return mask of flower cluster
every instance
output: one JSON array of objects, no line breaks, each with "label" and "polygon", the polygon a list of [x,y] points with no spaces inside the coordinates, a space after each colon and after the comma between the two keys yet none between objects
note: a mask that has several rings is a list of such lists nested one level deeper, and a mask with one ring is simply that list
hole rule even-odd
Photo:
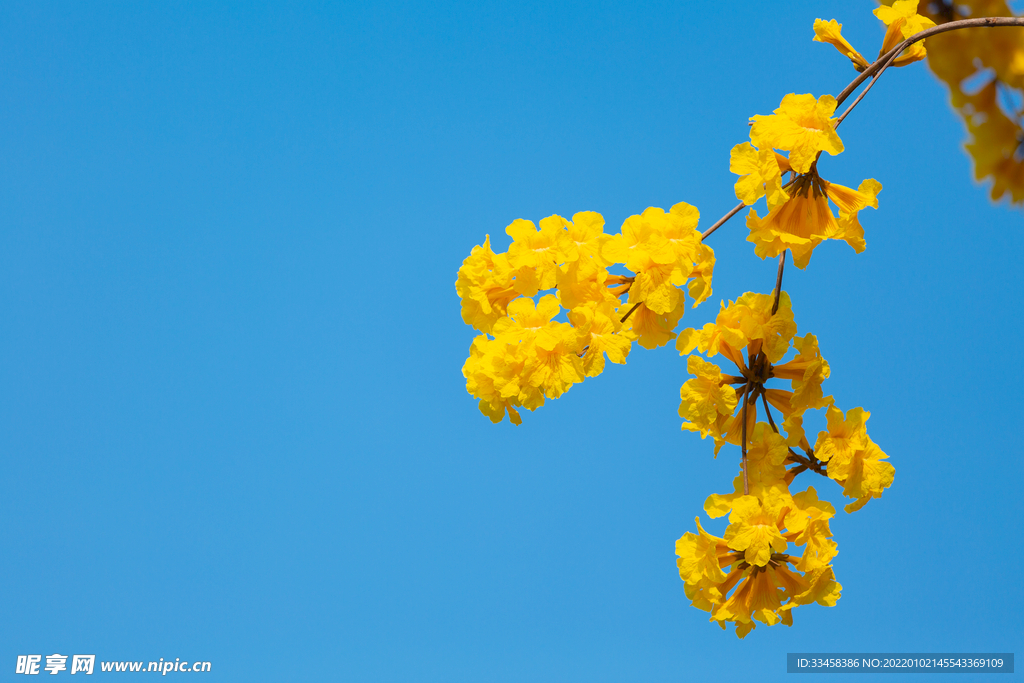
[{"label": "flower cluster", "polygon": [[[848,513],[858,509],[891,485],[895,474],[884,453],[869,438],[864,425],[869,413],[858,407],[843,414],[821,387],[831,372],[812,333],[799,338],[788,294],[780,292],[778,296],[748,293],[722,307],[714,323],[680,332],[676,345],[683,356],[697,350],[709,357],[720,355],[734,364],[736,374],[724,374],[719,366],[696,355],[688,356],[688,370],[695,376],[681,385],[679,413],[685,420],[683,428],[714,438],[716,454],[725,443],[742,446],[742,466],[731,494],[709,496],[704,508],[712,518],[729,514],[730,524],[721,540],[708,534],[698,525],[699,534],[686,533],[677,543],[678,565],[692,605],[711,612],[711,618],[722,626],[733,621],[741,638],[754,628],[754,620],[770,625],[781,622],[791,626],[793,607],[813,602],[833,606],[841,592],[830,563],[837,550],[827,520],[835,514],[832,505],[819,500],[814,488],[792,495],[789,488],[797,474],[810,470],[836,481],[854,501],[845,507]],[[813,449],[808,442],[803,427],[805,412],[827,408],[827,429],[821,432]],[[789,381],[789,389],[768,386],[773,379]],[[801,556],[786,551],[789,544],[805,547]],[[758,422],[758,399],[762,405],[766,422]],[[772,414],[773,407],[782,418],[777,421]]]},{"label": "flower cluster", "polygon": [[[742,638],[755,628],[755,620],[770,625],[781,623],[792,626],[792,611],[795,607],[812,603],[833,606],[841,595],[842,586],[836,580],[830,562],[837,552],[828,521],[836,512],[828,502],[818,500],[814,487],[791,496],[784,486],[761,486],[756,495],[737,495],[725,504],[712,495],[705,506],[712,517],[729,514],[729,523],[723,538],[708,534],[696,518],[698,534],[688,532],[676,541],[677,564],[687,596],[695,607],[711,612],[711,619],[725,629],[728,622],[736,623],[736,634]],[[803,548],[802,556],[791,554],[790,545]]]},{"label": "flower cluster", "polygon": [[[721,537],[708,533],[699,521],[676,542],[677,565],[688,598],[724,629],[730,622],[741,639],[761,624],[793,624],[793,608],[808,604],[835,605],[842,592],[832,564],[838,549],[829,525],[837,510],[812,487],[794,488],[795,477],[809,472],[831,480],[848,500],[846,513],[858,511],[893,485],[895,469],[866,431],[870,413],[861,407],[843,411],[823,388],[832,373],[814,334],[799,336],[789,295],[781,287],[788,253],[797,267],[805,270],[816,247],[826,240],[845,240],[858,254],[867,247],[858,213],[866,207],[878,208],[879,181],[867,178],[855,189],[826,181],[817,170],[823,152],[835,157],[845,149],[836,129],[869,88],[836,117],[837,106],[870,76],[880,77],[882,61],[869,62],[842,34],[841,23],[817,19],[814,40],[832,45],[862,73],[838,96],[788,93],[772,114],[751,116],[749,139],[732,148],[729,162],[740,204],[702,234],[696,207],[680,202],[667,211],[652,207],[625,220],[618,234],[605,234],[603,216],[593,212],[576,213],[571,221],[556,215],[539,221],[516,220],[505,229],[512,242],[505,253],[493,251],[489,236],[462,263],[456,284],[464,321],[478,330],[463,368],[468,390],[491,421],[521,423],[520,408],[534,409],[603,371],[607,362],[624,364],[634,341],[646,349],[661,347],[673,339],[690,375],[680,387],[681,428],[713,439],[715,454],[738,447],[740,467],[729,492],[709,495],[703,507],[710,519],[729,517]],[[993,177],[992,197],[1024,201],[1024,105],[1014,106],[1024,90],[1024,35],[1019,31],[990,34],[964,27],[1024,25],[1024,21],[982,19],[947,27],[958,31],[931,35],[896,53],[896,46],[930,28],[968,15],[1011,16],[1005,0],[963,0],[920,5],[916,0],[894,0],[873,11],[887,28],[879,52],[898,67],[928,58],[931,68],[952,87],[953,101],[967,122],[977,178]],[[715,255],[703,240],[747,205],[747,238],[759,258],[779,257],[776,285],[770,294],[750,292],[722,304],[713,323],[676,332],[688,296],[695,306],[710,297]],[[975,91],[963,84],[981,68],[995,75]],[[812,444],[808,434],[812,419],[823,425]],[[753,206],[764,197],[768,212],[762,217]],[[718,355],[735,366],[723,371]]]},{"label": "flower cluster", "polygon": [[[788,94],[772,115],[751,116],[750,142],[737,144],[731,151],[730,170],[740,176],[735,186],[737,198],[748,206],[766,196],[768,214],[762,218],[753,208],[747,216],[748,240],[754,243],[756,254],[762,258],[775,257],[789,249],[798,268],[805,268],[815,247],[827,239],[845,240],[858,254],[865,249],[864,231],[858,220],[859,211],[868,206],[877,208],[877,195],[883,187],[874,179],[864,180],[856,190],[826,181],[817,172],[817,161],[823,151],[835,156],[843,151],[844,146],[835,129],[834,113],[838,103],[832,95]],[[790,181],[782,185],[782,173],[791,174]],[[837,217],[829,206],[830,200],[840,210]],[[788,152],[787,158],[778,152]]]},{"label": "flower cluster", "polygon": [[[1012,203],[1024,202],[1024,65],[1024,31],[1016,30],[985,31],[976,28],[945,33],[928,39],[931,44],[928,63],[933,72],[949,86],[953,106],[964,120],[969,136],[965,148],[973,159],[975,178],[979,181],[992,180],[990,194],[994,201],[1008,195]],[[1015,17],[1006,0],[958,0],[955,4],[950,2],[932,3],[934,10],[923,9],[937,24],[969,17],[988,16]]]},{"label": "flower cluster", "polygon": [[[594,212],[576,213],[571,221],[556,215],[541,220],[539,229],[530,221],[518,219],[505,229],[512,241],[506,253],[494,253],[489,237],[472,251],[459,270],[456,289],[462,301],[462,319],[482,333],[475,338],[463,369],[468,392],[479,400],[479,409],[494,422],[500,422],[507,413],[513,423],[520,424],[519,406],[535,411],[548,398],[558,398],[574,384],[602,373],[606,360],[624,364],[634,340],[646,349],[662,346],[672,339],[685,307],[684,287],[696,306],[710,295],[715,254],[696,229],[699,218],[697,208],[681,202],[667,212],[655,206],[626,219],[619,234],[604,234],[604,217]],[[632,274],[613,274],[609,269],[623,266]],[[535,300],[546,289],[554,292]],[[566,321],[557,320],[564,308]]]}]

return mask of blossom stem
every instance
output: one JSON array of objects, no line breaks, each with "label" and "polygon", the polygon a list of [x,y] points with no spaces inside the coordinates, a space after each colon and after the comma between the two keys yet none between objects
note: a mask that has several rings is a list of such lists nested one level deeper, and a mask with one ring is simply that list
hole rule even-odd
[{"label": "blossom stem", "polygon": [[624,323],[632,314],[643,302],[638,302],[620,319],[620,323]]},{"label": "blossom stem", "polygon": [[748,392],[750,388],[750,382],[744,385],[742,415],[741,438],[742,442],[741,451],[741,461],[743,476],[744,495],[749,495],[748,469],[747,462],[747,421],[748,399]]},{"label": "blossom stem", "polygon": [[837,127],[869,91],[881,75],[907,47],[930,36],[954,30],[969,28],[1009,26],[1024,26],[1024,17],[982,17],[949,22],[937,25],[913,35],[877,59],[845,88],[837,98],[837,106],[842,103],[868,78],[873,76],[872,80],[851,105],[837,118],[835,126]]},{"label": "blossom stem", "polygon": [[801,456],[795,452],[791,447],[786,462],[796,463],[801,466],[790,471],[797,473],[804,469],[808,469],[817,473],[823,476],[828,476],[827,471],[822,468],[822,463],[812,456],[806,457]]},{"label": "blossom stem", "polygon": [[701,242],[713,233],[746,206],[745,202],[741,202],[720,219],[701,235]]},{"label": "blossom stem", "polygon": [[772,317],[777,312],[780,302],[781,288],[787,250],[782,250],[784,251],[780,254],[775,293],[774,303],[771,311]]},{"label": "blossom stem", "polygon": [[778,434],[779,430],[774,421],[766,397],[766,393],[762,393],[761,397],[769,423],[773,430]]}]

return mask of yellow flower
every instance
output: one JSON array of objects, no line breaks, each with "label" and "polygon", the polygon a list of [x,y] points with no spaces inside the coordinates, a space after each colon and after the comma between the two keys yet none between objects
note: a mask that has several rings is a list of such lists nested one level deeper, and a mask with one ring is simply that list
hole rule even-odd
[{"label": "yellow flower", "polygon": [[700,524],[699,518],[695,518],[699,534],[686,533],[676,541],[677,566],[682,580],[688,583],[697,584],[706,580],[716,584],[726,581],[726,574],[720,569],[725,566],[732,562],[728,557],[732,552],[724,540],[707,533]]},{"label": "yellow flower", "polygon": [[833,406],[827,411],[827,430],[819,433],[814,456],[828,464],[828,476],[844,487],[844,496],[857,499],[844,508],[849,513],[861,508],[872,498],[881,498],[882,492],[894,482],[894,467],[885,461],[888,457],[869,437],[866,430],[866,422],[871,414],[861,408],[850,409],[843,418],[843,412]]},{"label": "yellow flower", "polygon": [[707,323],[702,330],[687,329],[680,334],[676,345],[681,355],[689,354],[695,349],[710,355],[722,354],[731,360],[742,370],[746,369],[742,355],[743,347],[752,346],[754,356],[763,350],[770,362],[777,362],[786,354],[790,343],[797,330],[794,320],[790,299],[786,292],[781,292],[779,309],[773,315],[774,296],[749,292],[727,305],[723,301],[715,323]]},{"label": "yellow flower", "polygon": [[694,206],[679,202],[668,212],[656,207],[650,207],[641,214],[627,217],[620,234],[611,236],[602,248],[602,257],[611,264],[623,264],[635,273],[633,277],[610,276],[623,283],[622,289],[613,292],[617,295],[628,291],[629,297],[623,315],[628,322],[625,333],[646,348],[662,346],[676,336],[674,330],[685,309],[685,297],[681,286],[686,285],[695,307],[710,295],[714,261],[714,250],[701,242],[701,234],[696,228],[700,214]]},{"label": "yellow flower", "polygon": [[855,452],[866,448],[867,442],[866,422],[871,414],[860,407],[848,410],[844,418],[843,412],[835,406],[830,406],[827,412],[827,430],[819,433],[815,448],[815,457],[824,462],[835,461],[835,466],[844,466],[852,459]]},{"label": "yellow flower", "polygon": [[620,234],[612,235],[602,249],[603,256],[608,262],[623,264],[631,271],[638,273],[653,265],[672,265],[676,260],[676,256],[663,233],[660,219],[665,215],[662,210],[650,207],[641,214],[628,217],[623,224]]},{"label": "yellow flower", "polygon": [[[776,378],[792,380],[792,392],[789,399],[789,407],[797,409],[819,409],[831,403],[831,397],[825,398],[821,386],[823,382],[830,374],[830,369],[826,360],[821,356],[816,336],[809,334],[802,338],[795,338],[792,343],[799,353],[797,357],[787,363],[773,367],[772,374]],[[788,417],[791,411],[783,410],[784,414]]]},{"label": "yellow flower", "polygon": [[664,315],[649,309],[645,303],[638,304],[635,309],[633,305],[625,305],[617,309],[625,315],[630,309],[634,311],[625,322],[624,332],[629,338],[637,341],[643,348],[652,349],[663,346],[676,336],[675,329],[685,309],[685,303],[680,297],[675,308]]},{"label": "yellow flower", "polygon": [[520,391],[518,380],[523,361],[515,352],[517,347],[510,353],[507,345],[488,338],[486,335],[479,335],[471,346],[470,355],[463,366],[462,371],[467,380],[467,391],[473,396],[479,399],[478,407],[483,414],[497,424],[503,419],[507,410],[510,420],[515,424],[521,424],[521,418],[515,407],[523,405],[519,399]]},{"label": "yellow flower", "polygon": [[576,331],[570,324],[552,321],[561,310],[554,295],[544,295],[535,307],[532,299],[522,298],[513,301],[508,308],[508,317],[499,320],[494,327],[494,337],[503,343],[525,345],[526,358],[521,376],[529,386],[541,390],[548,398],[558,398],[574,383],[583,381],[585,377],[579,355],[579,339]]},{"label": "yellow flower", "polygon": [[[791,497],[784,486],[762,487],[757,495],[711,496],[705,506],[713,518],[731,512],[724,539],[708,534],[697,519],[698,534],[686,533],[676,543],[677,565],[687,596],[695,607],[711,612],[711,619],[724,628],[729,621],[735,623],[737,636],[742,638],[754,628],[754,619],[770,626],[779,623],[792,626],[792,608],[813,602],[833,606],[841,595],[841,586],[835,582],[830,562],[836,556],[836,544],[832,541],[828,521],[836,512],[829,503],[819,500],[813,487]],[[802,558],[784,552],[790,543],[805,547]]]},{"label": "yellow flower", "polygon": [[783,481],[786,474],[785,462],[789,455],[789,448],[784,437],[772,430],[768,423],[760,422],[755,425],[751,439],[751,444],[747,452],[747,467],[748,481],[751,487],[761,486],[769,487]]},{"label": "yellow flower", "polygon": [[750,133],[753,144],[759,149],[772,149],[790,152],[788,161],[793,170],[800,174],[808,173],[820,152],[825,151],[834,156],[844,151],[843,143],[836,132],[831,117],[837,105],[835,98],[830,95],[823,95],[817,99],[811,94],[788,94],[783,99],[779,108],[771,115],[756,115],[749,118],[753,123]]},{"label": "yellow flower", "polygon": [[601,257],[601,251],[610,236],[603,232],[604,219],[601,214],[591,211],[585,211],[574,214],[571,222],[565,222],[569,240],[575,248],[568,251],[567,260],[575,253],[576,257],[582,261],[592,260],[598,265],[606,266],[610,264]]},{"label": "yellow flower", "polygon": [[507,314],[495,323],[492,330],[493,340],[482,334],[474,340],[469,357],[463,367],[463,373],[467,380],[467,391],[480,400],[479,409],[494,422],[500,422],[506,413],[516,425],[521,422],[516,406],[534,410],[545,402],[545,398],[556,398],[585,377],[584,364],[580,357],[581,334],[568,323],[553,321],[560,311],[556,296],[546,295],[535,305],[531,298],[519,297],[508,305]]},{"label": "yellow flower", "polygon": [[744,552],[744,560],[754,566],[764,566],[768,564],[773,551],[781,553],[786,550],[788,543],[780,530],[783,526],[789,497],[776,493],[776,489],[769,489],[763,500],[751,495],[742,496],[733,501],[731,513],[729,519],[730,523],[725,532],[725,540],[731,549]]},{"label": "yellow flower", "polygon": [[1024,158],[1021,154],[1021,142],[1024,138],[1024,129],[1003,112],[997,101],[999,80],[993,79],[973,95],[967,95],[954,88],[952,94],[953,105],[959,110],[967,125],[970,138],[965,147],[974,161],[974,177],[981,182],[990,177],[994,180],[989,194],[993,200],[998,200],[1008,193],[1014,203],[1024,200]]},{"label": "yellow flower", "polygon": [[859,73],[870,66],[866,60],[841,34],[842,25],[834,19],[827,22],[821,19],[816,19],[813,26],[815,36],[814,41],[832,44],[841,53],[850,59]]},{"label": "yellow flower", "polygon": [[609,275],[607,269],[598,263],[596,259],[580,259],[567,264],[556,272],[556,280],[559,302],[565,308],[571,310],[586,305],[609,302],[617,305],[618,299],[608,285],[616,281],[614,277]]},{"label": "yellow flower", "polygon": [[[879,53],[880,57],[895,47],[904,40],[924,30],[936,26],[932,20],[917,13],[918,5],[918,0],[897,0],[890,6],[882,6],[872,11],[876,17],[885,23],[888,27]],[[893,66],[903,66],[922,59],[927,55],[923,40],[910,46],[893,62]]]},{"label": "yellow flower", "polygon": [[[723,303],[715,323],[706,324],[702,330],[685,329],[680,334],[676,345],[682,356],[695,350],[712,355],[723,354],[738,367],[738,375],[715,375],[713,379],[704,378],[703,396],[714,397],[706,385],[710,382],[748,386],[747,426],[748,443],[752,443],[758,413],[757,400],[763,395],[768,402],[782,412],[788,436],[782,438],[790,445],[800,445],[804,440],[801,422],[797,418],[808,409],[823,407],[830,399],[821,398],[821,383],[828,374],[828,366],[818,351],[816,338],[811,335],[793,342],[797,330],[789,296],[782,291],[777,311],[773,314],[774,296],[747,292],[735,302]],[[743,431],[742,409],[739,405],[740,388],[727,395],[738,397],[736,403],[717,403],[719,415],[698,412],[692,403],[699,383],[690,379],[681,389],[684,399],[679,415],[691,421],[682,428],[714,436],[716,454],[725,442],[740,445]],[[774,377],[792,380],[793,391],[769,388],[765,384]],[[780,374],[776,373],[776,365],[788,352],[792,342],[800,354],[791,362],[780,366]],[[690,357],[688,368],[702,367]],[[724,414],[729,407],[735,407],[736,415]],[[787,431],[794,426],[799,432]],[[718,366],[710,365],[718,373]]]},{"label": "yellow flower", "polygon": [[722,375],[719,367],[692,354],[688,359],[688,372],[696,376],[683,384],[680,391],[681,401],[678,411],[680,416],[687,420],[682,428],[700,432],[702,437],[717,433],[724,418],[731,416],[737,405],[737,395],[732,387],[722,382]]},{"label": "yellow flower", "polygon": [[826,501],[819,500],[813,486],[807,490],[793,495],[793,508],[786,516],[786,531],[784,535],[789,542],[806,546],[802,555],[795,564],[796,568],[802,571],[812,571],[828,565],[837,553],[837,544],[831,540],[832,536],[828,522],[835,514],[835,508]]},{"label": "yellow flower", "polygon": [[733,147],[730,156],[730,171],[741,176],[735,183],[736,197],[747,205],[751,205],[766,195],[769,208],[773,208],[790,198],[782,186],[781,174],[791,170],[788,159],[769,148],[758,150],[747,141]]},{"label": "yellow flower", "polygon": [[482,246],[475,246],[458,271],[456,290],[461,299],[461,308],[463,321],[484,333],[490,331],[495,321],[504,316],[507,303],[519,295],[513,283],[514,275],[505,254],[495,254],[491,248],[488,234]]},{"label": "yellow flower", "polygon": [[834,606],[841,596],[842,586],[835,579],[833,568],[830,566],[808,572],[804,578],[809,587],[804,592],[794,596],[792,602],[785,606],[790,608],[800,605],[808,604],[815,602],[824,606]]},{"label": "yellow flower", "polygon": [[857,499],[843,508],[849,513],[861,509],[871,498],[880,498],[884,490],[894,482],[894,467],[889,463],[883,461],[889,457],[868,437],[866,447],[856,451],[848,462],[834,468],[830,464],[829,475],[844,487],[843,495]]},{"label": "yellow flower", "polygon": [[[865,248],[862,229],[856,214],[867,205],[877,209],[877,195],[881,190],[881,184],[873,179],[865,180],[857,190],[827,182],[819,176],[814,168],[808,173],[797,177],[789,189],[790,199],[772,210],[762,219],[753,208],[748,215],[747,223],[750,233],[747,240],[755,244],[755,253],[763,259],[777,256],[787,249],[792,253],[794,264],[799,268],[805,268],[815,247],[826,239],[844,240],[859,253]],[[838,220],[827,203],[831,199],[841,211]]]},{"label": "yellow flower", "polygon": [[578,259],[578,250],[565,229],[568,223],[564,218],[555,215],[540,220],[540,230],[536,229],[532,221],[521,219],[516,220],[506,228],[506,233],[514,239],[508,250],[509,263],[516,273],[518,283],[517,290],[526,297],[535,296],[538,290],[545,290],[555,287],[559,263]]},{"label": "yellow flower", "polygon": [[782,597],[789,597],[787,589],[801,591],[806,588],[806,582],[798,575],[789,570],[783,563],[770,567],[754,567],[744,570],[733,570],[735,574],[743,576],[744,580],[739,585],[731,597],[719,608],[713,612],[713,618],[724,626],[723,622],[732,621],[737,623],[736,635],[741,638],[755,628],[752,618],[771,626],[781,621]]},{"label": "yellow flower", "polygon": [[614,302],[591,303],[574,309],[567,316],[580,337],[583,347],[583,368],[587,377],[592,377],[601,373],[605,365],[605,354],[610,362],[624,364],[631,348],[631,341],[627,335],[621,332],[623,325],[620,321],[620,315]]},{"label": "yellow flower", "polygon": [[[709,282],[714,261],[713,251],[701,242],[701,233],[695,229],[700,215],[695,208],[685,203],[674,205],[668,213],[657,207],[650,207],[640,215],[629,216],[623,224],[621,234],[610,237],[602,252],[605,259],[612,263],[621,263],[637,275],[629,291],[628,303],[643,302],[654,313],[666,315],[675,309],[682,295],[681,288],[698,268],[703,282]],[[701,284],[690,287],[696,305],[710,294],[710,287]]]}]

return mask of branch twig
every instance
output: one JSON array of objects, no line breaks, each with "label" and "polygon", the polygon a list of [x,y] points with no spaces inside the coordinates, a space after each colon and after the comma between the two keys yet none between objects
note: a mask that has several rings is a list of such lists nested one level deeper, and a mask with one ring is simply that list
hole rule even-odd
[{"label": "branch twig", "polygon": [[788,250],[784,250],[780,255],[775,291],[775,296],[773,306],[771,311],[771,315],[774,316],[779,308],[781,292],[781,288],[783,277],[786,255]]},{"label": "branch twig", "polygon": [[742,456],[742,467],[743,477],[744,495],[749,495],[748,469],[747,462],[747,421],[748,399],[748,393],[750,386],[750,382],[744,385],[742,416],[741,415],[742,423],[741,432],[742,446],[741,450]]}]

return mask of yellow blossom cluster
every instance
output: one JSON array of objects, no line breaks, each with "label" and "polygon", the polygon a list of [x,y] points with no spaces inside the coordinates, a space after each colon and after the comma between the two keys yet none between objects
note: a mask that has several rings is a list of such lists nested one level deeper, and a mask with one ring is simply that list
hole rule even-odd
[{"label": "yellow blossom cluster", "polygon": [[[969,135],[965,148],[973,159],[975,179],[979,181],[992,180],[990,194],[994,201],[1008,195],[1012,203],[1024,202],[1024,75],[1024,30],[1001,30],[967,29],[944,33],[930,38],[929,67],[949,87],[953,106],[963,119]],[[938,2],[922,5],[922,11],[937,24],[972,17],[1011,17],[1016,15],[1005,0],[957,0],[957,2]]]},{"label": "yellow blossom cluster", "polygon": [[[859,211],[868,206],[877,208],[877,195],[883,187],[874,179],[864,180],[856,190],[826,181],[817,172],[817,161],[823,151],[835,156],[843,151],[844,146],[835,129],[836,99],[830,95],[788,94],[772,115],[751,116],[750,141],[738,144],[731,151],[730,170],[740,176],[735,185],[736,196],[747,206],[766,196],[768,214],[762,217],[752,208],[747,217],[748,240],[755,244],[755,253],[763,259],[778,256],[789,249],[798,268],[805,268],[815,247],[826,239],[844,240],[858,253],[865,249],[864,232],[858,218]],[[829,205],[830,199],[840,213],[835,215]],[[790,180],[783,185],[782,176],[790,172]],[[788,158],[778,152],[788,152]]]},{"label": "yellow blossom cluster", "polygon": [[[681,355],[688,355],[688,370],[694,377],[686,381],[680,389],[679,415],[685,420],[681,428],[714,438],[716,455],[724,444],[741,445],[744,432],[747,436],[746,448],[754,448],[759,427],[757,403],[759,399],[774,440],[777,436],[788,449],[801,448],[805,456],[786,450],[793,463],[804,463],[813,469],[826,462],[821,472],[844,486],[844,494],[857,499],[847,511],[861,508],[871,497],[877,498],[892,482],[893,467],[880,461],[888,457],[869,439],[864,426],[869,413],[858,407],[848,412],[845,421],[832,396],[825,396],[822,386],[831,373],[829,363],[822,357],[815,334],[798,335],[789,295],[783,291],[774,306],[775,296],[748,292],[735,301],[722,305],[715,322],[700,328],[680,331],[676,345]],[[811,448],[802,425],[806,411],[827,408],[828,429],[820,433],[815,448]],[[732,362],[738,374],[723,374],[721,367],[692,353],[696,350],[710,357],[720,355]],[[768,386],[771,380],[789,381],[789,389]],[[777,424],[770,410],[776,409],[782,418]],[[792,359],[782,362],[793,351]]]},{"label": "yellow blossom cluster", "polygon": [[[463,370],[469,393],[479,400],[479,409],[494,422],[500,422],[507,413],[512,423],[521,424],[518,408],[537,409],[548,398],[558,398],[574,384],[602,373],[606,360],[624,364],[634,340],[646,349],[662,346],[672,339],[685,307],[684,286],[696,306],[710,295],[715,254],[696,229],[700,213],[690,204],[678,203],[667,212],[655,206],[626,219],[619,234],[604,234],[604,217],[594,212],[575,213],[571,221],[556,215],[542,219],[538,228],[529,220],[516,220],[505,229],[512,241],[506,253],[494,253],[488,235],[482,246],[475,246],[459,270],[456,288],[462,302],[462,319],[482,333],[474,339]],[[627,269],[632,274],[613,274],[615,267]],[[565,321],[556,320],[565,310]],[[534,298],[546,290],[553,292]]]},{"label": "yellow blossom cluster", "polygon": [[[709,496],[704,509],[711,518],[730,515],[724,538],[713,537],[698,525],[698,534],[688,533],[677,541],[678,567],[693,605],[711,613],[711,619],[723,627],[733,621],[741,638],[754,628],[756,622],[792,625],[792,608],[813,602],[833,606],[841,593],[830,562],[837,552],[828,523],[835,508],[818,498],[814,488],[791,495],[789,488],[797,474],[810,470],[836,481],[854,501],[845,507],[847,513],[857,510],[892,484],[895,473],[884,452],[868,437],[865,426],[869,413],[858,407],[843,414],[821,388],[831,371],[812,333],[799,338],[789,296],[783,291],[778,296],[747,292],[734,302],[723,303],[715,322],[680,332],[676,346],[683,356],[697,350],[710,357],[722,355],[736,366],[736,374],[724,374],[719,366],[694,354],[687,359],[690,378],[681,387],[679,413],[684,419],[683,429],[714,437],[716,454],[725,443],[742,446],[742,470],[734,481],[734,493]],[[806,411],[827,408],[827,429],[820,432],[812,449],[802,428]],[[772,379],[789,381],[789,389],[767,386]],[[789,544],[805,547],[799,556],[789,551]],[[758,399],[767,422],[758,422]],[[777,422],[772,415],[773,407],[782,418]]]},{"label": "yellow blossom cluster", "polygon": [[[489,237],[464,260],[456,284],[464,321],[478,331],[463,369],[468,391],[491,421],[521,423],[520,408],[534,409],[603,371],[607,361],[624,364],[634,341],[650,350],[674,340],[690,375],[679,388],[682,428],[713,439],[715,457],[726,446],[739,447],[741,467],[730,492],[708,496],[703,507],[710,519],[729,517],[721,537],[710,534],[700,523],[676,541],[677,566],[688,599],[724,629],[731,622],[742,639],[760,623],[793,625],[793,608],[813,603],[834,606],[842,593],[832,565],[838,549],[829,525],[837,510],[812,487],[794,488],[795,477],[808,472],[833,481],[848,500],[846,513],[858,511],[893,485],[895,469],[865,429],[871,414],[860,406],[843,412],[823,388],[832,371],[814,334],[799,335],[789,295],[781,288],[788,253],[798,268],[805,269],[816,246],[827,240],[845,240],[858,254],[867,247],[858,213],[866,207],[878,208],[879,181],[867,178],[855,189],[831,183],[820,176],[817,166],[824,152],[833,157],[845,151],[837,127],[871,86],[837,116],[837,107],[871,76],[880,77],[882,61],[870,62],[846,39],[836,19],[815,21],[814,41],[831,44],[862,74],[838,96],[788,93],[772,114],[750,116],[749,139],[731,148],[730,171],[737,175],[735,194],[742,203],[701,235],[697,208],[681,202],[667,212],[654,206],[625,220],[618,234],[605,234],[603,216],[593,212],[543,218],[538,225],[521,218],[505,228],[511,242],[506,252],[494,252]],[[884,1],[873,13],[886,27],[879,52],[900,67],[927,58],[933,70],[950,85],[954,104],[966,119],[977,178],[993,177],[992,197],[1024,201],[1024,105],[1017,105],[1024,90],[1024,35],[1020,30],[993,34],[975,29],[934,34],[896,54],[895,46],[939,24],[970,16],[1013,16],[1004,0],[948,0],[920,5],[917,0]],[[750,292],[722,304],[713,323],[676,332],[689,296],[695,306],[710,297],[715,255],[703,240],[747,205],[747,237],[758,257],[780,259],[775,288],[770,294]],[[1023,26],[1024,20],[979,20],[948,27]],[[995,75],[975,88],[964,83],[988,68]],[[807,432],[814,419],[823,425],[812,445]],[[762,217],[753,206],[764,198],[768,212]],[[723,372],[718,355],[734,365]]]},{"label": "yellow blossom cluster", "polygon": [[[742,638],[755,628],[755,623],[792,625],[792,610],[797,606],[815,603],[833,607],[841,595],[842,586],[835,579],[831,561],[838,552],[827,521],[836,513],[828,501],[819,501],[814,487],[791,496],[785,485],[759,485],[753,495],[736,494],[727,501],[713,494],[704,505],[710,517],[729,516],[723,539],[709,534],[696,518],[697,533],[686,532],[676,543],[677,565],[687,596],[695,607],[711,613],[711,619],[725,629],[728,622],[736,623],[736,635]],[[797,556],[791,546],[804,550]]]}]

